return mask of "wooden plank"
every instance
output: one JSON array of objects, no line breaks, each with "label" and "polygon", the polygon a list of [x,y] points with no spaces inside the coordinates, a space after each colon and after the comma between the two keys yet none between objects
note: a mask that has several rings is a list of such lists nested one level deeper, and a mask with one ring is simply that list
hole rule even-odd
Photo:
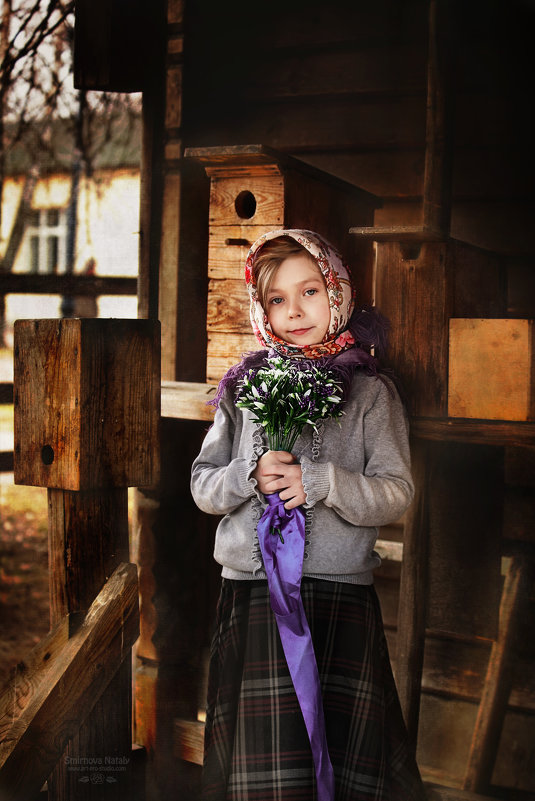
[{"label": "wooden plank", "polygon": [[14,468],[14,459],[13,452],[0,452],[0,473],[8,473],[13,472]]},{"label": "wooden plank", "polygon": [[138,281],[137,277],[116,276],[104,277],[73,274],[41,275],[30,273],[0,273],[0,294],[18,293],[23,294],[62,294],[79,295],[83,297],[98,297],[104,295],[116,295],[133,296],[137,294]]},{"label": "wooden plank", "polygon": [[138,595],[136,566],[131,564],[121,564],[91,606],[80,627],[72,637],[68,637],[68,622],[62,621],[34,651],[3,694],[0,703],[0,787],[2,796],[13,801],[23,801],[35,797],[61,755],[68,741],[87,717],[123,661],[129,658],[130,649],[138,635]]},{"label": "wooden plank", "polygon": [[463,318],[450,319],[448,391],[448,416],[453,417],[525,421],[533,421],[535,417],[535,388],[533,381],[535,370],[534,332],[532,320],[490,319]]},{"label": "wooden plank", "polygon": [[489,788],[512,683],[512,673],[515,660],[514,651],[515,636],[528,587],[528,565],[525,559],[516,558],[512,561],[504,584],[500,608],[500,619],[498,637],[492,648],[482,696],[474,729],[463,786],[467,790],[482,792]]},{"label": "wooden plank", "polygon": [[97,493],[90,491],[78,492],[48,489],[48,504],[50,581],[50,604],[51,626],[70,612],[86,611],[119,561],[127,561],[129,552],[128,539],[127,490],[122,488],[114,488]]},{"label": "wooden plank", "polygon": [[247,335],[239,333],[230,334],[226,333],[210,333],[208,337],[207,378],[207,383],[218,383],[229,368],[240,361],[244,353],[254,350],[258,350],[259,346],[258,342],[252,333]]},{"label": "wooden plank", "polygon": [[203,764],[204,741],[204,723],[198,721],[194,721],[181,719],[176,719],[174,730],[174,755],[179,759],[201,765]]},{"label": "wooden plank", "polygon": [[13,403],[13,382],[0,382],[0,405],[9,405]]},{"label": "wooden plank", "polygon": [[395,675],[401,705],[410,741],[415,751],[417,738],[425,637],[428,577],[427,573],[428,527],[428,446],[425,442],[415,441],[412,444],[412,470],[415,486],[415,498],[406,515],[404,531],[403,560],[401,573],[399,597],[397,645]]},{"label": "wooden plank", "polygon": [[[248,104],[247,127],[247,137],[249,141],[264,141],[269,130],[269,145],[277,149],[306,147],[310,150],[316,150],[335,145],[341,149],[356,147],[363,149],[382,149],[423,147],[425,140],[425,118],[422,112],[424,101],[422,97],[404,96],[390,96],[378,99],[370,96],[324,97],[305,97],[302,102],[288,104],[285,99],[268,103],[258,99],[257,93],[257,100]],[[210,141],[230,141],[236,130],[236,119],[227,115],[216,118],[211,115]],[[194,132],[197,141],[202,145],[203,128]]]},{"label": "wooden plank", "polygon": [[505,452],[505,478],[506,484],[523,487],[535,488],[535,448],[531,447],[506,447]]},{"label": "wooden plank", "polygon": [[208,384],[199,384],[183,382],[162,382],[162,417],[195,420],[213,420],[214,407],[206,404],[215,394],[215,386]]},{"label": "wooden plank", "polygon": [[426,141],[423,197],[423,226],[427,229],[439,231],[446,237],[450,230],[452,182],[453,146],[453,90],[451,78],[450,52],[452,48],[453,33],[447,5],[436,0],[430,0],[429,9],[428,61],[427,70]]},{"label": "wooden plank", "polygon": [[438,230],[424,228],[423,225],[404,225],[382,226],[378,225],[376,226],[355,226],[350,229],[350,233],[362,238],[371,239],[378,242],[411,243],[420,244],[418,243],[440,241],[444,238]]},{"label": "wooden plank", "polygon": [[451,316],[453,300],[453,289],[448,273],[449,266],[447,244],[430,242],[424,243],[413,251],[409,246],[389,242],[377,244],[377,267],[376,298],[377,306],[391,323],[389,358],[402,381],[409,400],[411,414],[419,416],[445,416],[447,402],[447,373],[448,335],[446,320]]},{"label": "wooden plank", "polygon": [[[427,625],[434,629],[453,632],[466,636],[481,636],[493,639],[497,634],[500,593],[503,507],[503,453],[501,448],[481,444],[476,446],[460,442],[429,443],[432,460],[429,466],[429,526],[430,536],[428,550],[429,576],[429,595],[427,607]],[[477,536],[479,532],[484,532],[484,537]]]},{"label": "wooden plank", "polygon": [[142,132],[140,170],[140,218],[138,316],[142,318],[159,319],[158,301],[161,236],[161,221],[163,198],[163,175],[159,164],[163,156],[164,129],[163,124],[165,101],[165,82],[155,66],[148,73],[151,79],[144,89],[142,109]]},{"label": "wooden plank", "polygon": [[253,243],[263,234],[273,229],[267,225],[256,225],[240,224],[225,226],[219,225],[210,226],[209,237],[208,266],[208,275],[210,279],[229,279],[240,280],[244,284],[244,265],[249,250]]},{"label": "wooden plank", "polygon": [[244,79],[244,93],[247,98],[255,100],[258,84],[262,84],[264,97],[268,102],[280,98],[302,98],[312,93],[332,96],[361,93],[371,94],[419,92],[423,94],[425,90],[425,53],[423,47],[415,47],[413,42],[393,42],[388,48],[388,58],[384,42],[375,40],[359,48],[349,41],[335,49],[312,47],[306,50],[284,50],[274,49],[259,53]]},{"label": "wooden plank", "polygon": [[414,437],[437,441],[444,441],[444,440],[501,446],[535,446],[535,427],[534,423],[491,421],[456,418],[433,418],[413,417],[411,423],[411,432]]},{"label": "wooden plank", "polygon": [[379,203],[378,198],[335,175],[324,172],[307,163],[288,155],[289,150],[276,149],[260,144],[187,148],[185,152],[187,157],[197,160],[203,164],[208,174],[214,177],[238,178],[242,180],[248,176],[255,179],[261,176],[277,176],[285,172],[296,170],[311,179],[320,180],[323,185],[329,185],[338,191],[344,193],[351,193],[354,197],[358,197],[360,202],[374,205]]},{"label": "wooden plank", "polygon": [[[201,166],[185,158],[180,164],[180,184],[178,260],[174,267],[177,273],[176,340],[176,365],[174,374],[166,375],[167,379],[186,381],[204,381],[206,374],[206,315],[208,282],[207,273],[208,228],[207,224],[209,195],[209,182]],[[177,225],[176,219],[172,224]],[[170,262],[169,269],[173,268]]]},{"label": "wooden plank", "polygon": [[452,787],[441,786],[437,784],[428,782],[424,782],[426,793],[426,797],[427,801],[492,801],[491,797]]},{"label": "wooden plank", "polygon": [[165,176],[163,192],[163,203],[161,227],[161,244],[159,290],[159,317],[162,327],[162,377],[167,380],[174,380],[176,376],[177,346],[177,333],[178,287],[179,229],[178,224],[180,212],[181,182],[181,175],[169,174]]},{"label": "wooden plank", "polygon": [[207,329],[210,334],[215,332],[248,334],[251,330],[249,311],[250,302],[245,280],[223,279],[211,279],[209,283],[207,315]]},{"label": "wooden plank", "polygon": [[253,225],[264,225],[273,228],[282,227],[284,222],[284,184],[281,176],[253,176],[240,178],[224,177],[226,178],[213,177],[211,182],[209,219],[211,225],[231,225],[242,224],[246,221]]}]

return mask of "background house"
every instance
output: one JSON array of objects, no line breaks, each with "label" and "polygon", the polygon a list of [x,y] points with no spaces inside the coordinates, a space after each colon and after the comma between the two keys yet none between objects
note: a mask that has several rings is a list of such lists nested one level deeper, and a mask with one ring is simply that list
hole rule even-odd
[{"label": "background house", "polygon": [[[73,272],[80,273],[86,269],[89,260],[94,259],[94,275],[136,277],[138,272],[141,119],[124,113],[110,124],[107,119],[103,124],[112,131],[101,132],[92,145],[95,155],[83,171],[77,196]],[[67,120],[56,120],[50,139],[50,149],[39,153],[39,175],[33,191],[30,211],[26,214],[24,235],[13,265],[13,273],[31,273],[39,275],[62,275],[68,270],[67,259],[68,215],[71,196],[74,143],[74,131]],[[5,250],[32,162],[27,149],[22,145],[9,150],[3,192],[1,241]],[[24,295],[9,294],[6,301],[6,323],[9,331],[15,319],[61,316],[61,295],[36,295],[26,291]],[[102,296],[97,299],[97,313],[103,317],[137,317],[137,301],[135,297]]]}]

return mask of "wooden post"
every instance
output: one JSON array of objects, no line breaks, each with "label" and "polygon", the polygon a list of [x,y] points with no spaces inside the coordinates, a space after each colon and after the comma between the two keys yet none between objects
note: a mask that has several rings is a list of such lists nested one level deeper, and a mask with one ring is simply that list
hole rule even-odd
[{"label": "wooden post", "polygon": [[428,515],[428,446],[423,440],[415,439],[412,444],[412,468],[415,486],[415,498],[407,514],[404,531],[403,559],[401,573],[398,614],[396,660],[396,681],[402,709],[411,743],[416,748],[419,714],[420,694],[424,652],[428,578],[427,573]]},{"label": "wooden post", "polygon": [[498,636],[492,647],[482,696],[472,738],[463,788],[479,793],[487,791],[491,781],[501,733],[513,679],[514,645],[517,628],[527,591],[529,568],[528,563],[521,557],[514,557],[505,578],[500,609],[500,619]]},{"label": "wooden post", "polygon": [[[15,482],[48,487],[49,517],[50,608],[52,626],[68,614],[85,613],[118,564],[128,560],[127,486],[150,486],[158,480],[158,459],[160,404],[159,324],[148,320],[65,319],[15,322]],[[131,759],[131,660],[126,658],[79,731],[70,743],[49,780],[49,796],[54,799],[93,799],[101,796],[104,783],[109,797],[120,799],[129,796],[128,778]],[[116,769],[119,765],[128,769],[120,772]]]}]

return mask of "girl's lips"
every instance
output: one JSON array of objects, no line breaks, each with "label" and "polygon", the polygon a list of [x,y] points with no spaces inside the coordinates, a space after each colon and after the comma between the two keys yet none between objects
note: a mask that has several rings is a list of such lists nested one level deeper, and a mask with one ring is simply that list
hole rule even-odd
[{"label": "girl's lips", "polygon": [[313,327],[307,327],[309,328],[296,329],[289,332],[292,335],[300,335],[308,333],[312,328]]}]

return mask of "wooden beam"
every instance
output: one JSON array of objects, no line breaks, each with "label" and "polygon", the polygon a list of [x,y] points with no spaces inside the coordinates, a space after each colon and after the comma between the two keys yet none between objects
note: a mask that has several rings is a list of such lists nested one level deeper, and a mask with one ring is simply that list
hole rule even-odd
[{"label": "wooden beam", "polygon": [[214,407],[206,404],[215,396],[216,387],[211,384],[183,382],[163,381],[162,386],[161,404],[162,412],[162,417],[195,420],[213,420]]},{"label": "wooden beam", "polygon": [[396,665],[395,675],[400,701],[411,744],[416,748],[425,639],[428,574],[427,569],[428,509],[427,487],[429,466],[428,459],[428,445],[424,442],[416,440],[412,444],[412,469],[415,486],[415,498],[407,513],[404,529],[403,560],[402,564],[399,595]]},{"label": "wooden beam", "polygon": [[123,563],[117,569],[94,601],[76,633],[69,638],[69,623],[73,618],[64,618],[32,652],[26,662],[18,666],[16,674],[0,698],[0,796],[13,801],[23,801],[36,796],[62,754],[69,740],[79,729],[124,661],[130,659],[130,650],[138,635],[139,625],[137,571],[135,565]]},{"label": "wooden beam", "polygon": [[117,295],[132,296],[137,295],[138,281],[137,277],[113,276],[93,276],[73,274],[39,275],[32,273],[0,273],[0,294],[18,293],[25,294],[67,294],[85,296]]},{"label": "wooden beam", "polygon": [[464,781],[464,789],[479,792],[485,791],[490,785],[512,684],[514,658],[514,646],[518,620],[521,616],[521,607],[526,598],[528,583],[528,564],[524,558],[513,558],[504,583],[500,608],[500,621],[498,637],[492,647],[483,692],[473,733]]},{"label": "wooden beam", "polygon": [[501,446],[535,446],[535,424],[531,422],[524,422],[494,421],[459,418],[434,418],[414,417],[411,421],[411,433],[415,438],[439,441],[453,441]]},{"label": "wooden beam", "polygon": [[456,788],[442,786],[432,783],[425,782],[426,796],[427,801],[493,801],[490,797],[477,794]]},{"label": "wooden beam", "polygon": [[423,195],[423,228],[441,232],[444,238],[449,235],[451,210],[453,147],[453,108],[448,59],[450,52],[450,26],[448,16],[448,3],[443,0],[430,0],[428,45],[426,143]]},{"label": "wooden beam", "polygon": [[174,744],[174,751],[175,755],[178,759],[200,765],[203,765],[204,737],[204,723],[199,721],[180,719],[175,719]]}]

